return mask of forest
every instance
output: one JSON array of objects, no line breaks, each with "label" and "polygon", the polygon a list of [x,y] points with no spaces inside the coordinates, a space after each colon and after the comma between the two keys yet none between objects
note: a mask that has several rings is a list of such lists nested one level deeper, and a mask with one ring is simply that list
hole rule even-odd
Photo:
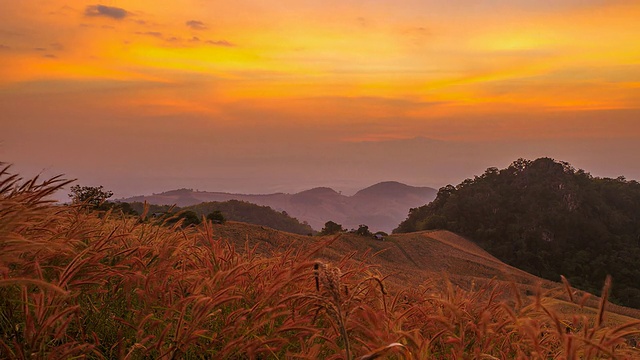
[{"label": "forest", "polygon": [[639,270],[637,263],[640,258],[640,183],[620,177],[614,179],[596,177],[567,163],[548,158],[535,160],[518,159],[505,169],[489,168],[481,175],[464,181],[456,186],[449,185],[440,189],[434,201],[422,207],[411,209],[408,217],[394,232],[399,233],[433,229],[446,229],[463,235],[476,242],[502,261],[539,276],[556,281],[564,274],[574,286],[596,294],[607,274],[613,276],[612,301],[629,306],[640,308]]}]

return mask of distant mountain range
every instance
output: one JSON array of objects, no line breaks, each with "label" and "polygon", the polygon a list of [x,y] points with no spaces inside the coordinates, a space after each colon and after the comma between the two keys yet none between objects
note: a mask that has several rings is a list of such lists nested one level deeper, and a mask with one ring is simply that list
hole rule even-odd
[{"label": "distant mountain range", "polygon": [[349,229],[356,228],[361,224],[365,224],[373,231],[382,231],[389,232],[405,219],[410,209],[427,204],[435,198],[438,190],[428,187],[416,187],[392,181],[379,183],[359,191],[351,196],[343,195],[328,187],[319,187],[294,194],[280,193],[262,195],[236,194],[217,192],[194,191],[190,189],[181,189],[145,196],[137,196],[120,200],[127,202],[146,202],[157,205],[176,205],[182,207],[192,206],[204,202],[238,200],[264,206],[268,206],[278,211],[284,211],[289,215],[301,221],[306,221],[314,230],[320,230],[327,221],[334,221]]}]

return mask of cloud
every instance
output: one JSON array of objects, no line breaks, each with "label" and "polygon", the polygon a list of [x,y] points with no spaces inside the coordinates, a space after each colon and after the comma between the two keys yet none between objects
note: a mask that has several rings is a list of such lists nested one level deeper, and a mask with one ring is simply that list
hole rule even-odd
[{"label": "cloud", "polygon": [[205,43],[208,44],[216,46],[231,47],[235,47],[236,45],[226,40],[221,40],[215,41],[209,40]]},{"label": "cloud", "polygon": [[158,31],[147,31],[143,32],[139,31],[136,31],[136,34],[141,35],[147,35],[159,38],[162,38],[162,33]]},{"label": "cloud", "polygon": [[154,37],[165,42],[173,47],[180,46],[190,47],[202,45],[209,45],[221,47],[236,47],[237,45],[229,41],[225,40],[208,40],[200,39],[199,37],[193,36],[190,38],[183,38],[175,36],[172,34],[168,34],[156,31],[138,31],[133,34],[144,36]]},{"label": "cloud", "polygon": [[365,28],[370,26],[371,25],[371,21],[364,17],[358,17],[356,20],[359,26]]},{"label": "cloud", "polygon": [[101,16],[103,17],[107,17],[118,20],[124,19],[129,13],[125,9],[103,5],[97,4],[99,5],[91,5],[86,7],[85,12],[85,16],[93,17],[97,17]]},{"label": "cloud", "polygon": [[186,24],[187,26],[194,30],[204,30],[208,28],[205,23],[195,20],[189,20],[191,21],[187,21]]},{"label": "cloud", "polygon": [[50,44],[51,48],[55,51],[61,51],[65,49],[64,45],[60,44],[62,43],[55,42]]},{"label": "cloud", "polygon": [[10,50],[11,48],[12,47],[2,44],[0,44],[0,50]]}]

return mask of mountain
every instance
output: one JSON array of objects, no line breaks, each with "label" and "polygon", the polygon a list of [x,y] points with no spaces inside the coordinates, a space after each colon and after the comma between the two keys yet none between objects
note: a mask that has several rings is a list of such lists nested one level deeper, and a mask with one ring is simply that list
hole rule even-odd
[{"label": "mountain", "polygon": [[327,221],[334,221],[346,228],[357,228],[361,224],[365,224],[372,230],[389,232],[399,224],[406,216],[408,210],[429,202],[434,199],[437,191],[429,187],[416,187],[390,181],[376,184],[360,191],[352,196],[345,196],[328,187],[319,187],[294,194],[278,193],[263,195],[234,194],[219,192],[194,191],[189,189],[178,189],[148,196],[138,196],[120,200],[127,202],[145,202],[158,205],[170,205],[174,204],[181,207],[189,206],[204,202],[237,200],[270,207],[279,212],[283,211],[303,222],[307,222],[314,230],[320,230]]},{"label": "mountain", "polygon": [[450,185],[439,190],[436,200],[427,205],[411,210],[408,217],[395,231],[406,232],[434,229],[445,229],[470,237],[497,258],[531,273],[549,279],[557,279],[561,274],[566,276],[573,285],[591,292],[598,291],[607,274],[613,275],[615,285],[612,291],[612,300],[634,307],[640,307],[640,270],[637,265],[640,254],[640,183],[620,177],[615,179],[594,177],[583,170],[576,170],[570,164],[547,158],[541,158],[533,161],[519,159],[506,169],[489,168],[480,176],[466,180],[454,187]]}]

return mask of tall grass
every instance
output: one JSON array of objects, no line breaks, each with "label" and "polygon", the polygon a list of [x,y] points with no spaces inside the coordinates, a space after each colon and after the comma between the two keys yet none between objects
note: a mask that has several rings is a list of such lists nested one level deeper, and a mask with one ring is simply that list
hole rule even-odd
[{"label": "tall grass", "polygon": [[[465,291],[439,279],[407,289],[386,290],[384,278],[372,268],[354,260],[354,254],[346,254],[340,262],[328,263],[317,260],[318,250],[327,245],[310,238],[308,246],[275,250],[270,256],[260,255],[247,244],[238,248],[234,243],[218,238],[209,222],[197,227],[163,226],[114,213],[97,214],[77,206],[58,206],[46,198],[68,182],[58,178],[39,182],[35,179],[23,182],[5,167],[0,172],[0,358],[23,359],[41,358],[64,359],[78,357],[139,359],[218,358],[371,359],[385,357],[400,359],[467,358],[487,359],[520,358],[524,359],[637,358],[639,354],[624,341],[637,335],[640,323],[632,322],[614,327],[604,326],[606,296],[602,297],[599,315],[570,318],[572,332],[567,332],[566,320],[548,307],[543,293],[523,300],[518,292],[491,284]],[[572,294],[568,281],[563,286]]]}]

